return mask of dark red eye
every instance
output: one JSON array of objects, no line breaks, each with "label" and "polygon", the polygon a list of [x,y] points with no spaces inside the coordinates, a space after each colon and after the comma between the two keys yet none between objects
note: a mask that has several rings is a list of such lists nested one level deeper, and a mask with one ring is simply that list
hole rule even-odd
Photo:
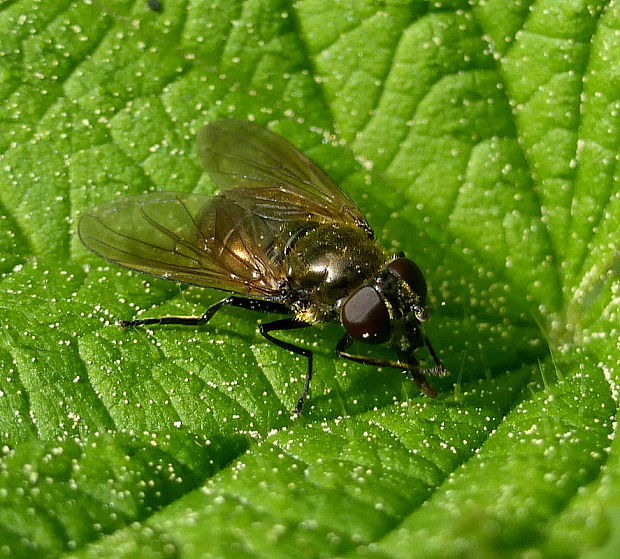
[{"label": "dark red eye", "polygon": [[387,265],[387,269],[393,272],[403,279],[409,286],[420,298],[420,302],[422,306],[426,304],[427,288],[425,280],[422,271],[414,262],[407,258],[402,257],[394,260]]},{"label": "dark red eye", "polygon": [[390,335],[390,316],[385,303],[375,289],[370,286],[364,286],[358,290],[344,303],[341,314],[342,323],[348,333],[353,338],[368,343],[378,344],[387,341]]}]

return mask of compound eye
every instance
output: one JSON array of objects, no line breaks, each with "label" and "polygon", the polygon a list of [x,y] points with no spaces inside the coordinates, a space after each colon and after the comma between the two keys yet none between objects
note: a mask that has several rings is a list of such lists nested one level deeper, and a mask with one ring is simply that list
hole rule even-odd
[{"label": "compound eye", "polygon": [[390,336],[390,316],[386,305],[376,290],[370,286],[364,286],[351,295],[342,307],[341,316],[342,323],[348,334],[353,338],[367,343],[378,344],[387,341]]},{"label": "compound eye", "polygon": [[422,306],[426,305],[427,287],[422,271],[414,262],[409,259],[404,257],[401,257],[394,260],[387,265],[387,269],[388,269],[400,277],[420,298],[421,307]]}]

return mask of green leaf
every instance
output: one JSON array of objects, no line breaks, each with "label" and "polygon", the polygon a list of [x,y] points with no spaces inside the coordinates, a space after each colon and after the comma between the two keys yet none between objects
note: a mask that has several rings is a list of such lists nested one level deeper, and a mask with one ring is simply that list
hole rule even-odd
[{"label": "green leaf", "polygon": [[[619,372],[620,202],[617,164],[620,140],[620,6],[612,0],[348,2],[254,0],[210,2],[162,1],[163,12],[150,10],[146,2],[83,2],[0,1],[0,555],[15,557],[473,557],[616,557],[620,549],[620,450],[615,438]],[[255,120],[287,138],[332,175],[362,208],[384,247],[409,254],[425,272],[434,309],[427,332],[453,376],[436,380],[437,400],[422,397],[405,375],[336,359],[333,349],[342,329],[336,324],[281,336],[315,351],[315,377],[303,417],[290,416],[303,383],[305,363],[259,336],[256,312],[222,309],[205,328],[164,327],[121,330],[114,322],[137,315],[199,314],[222,293],[181,286],[114,267],[85,250],[76,236],[77,221],[90,206],[126,193],[160,190],[215,192],[196,155],[196,133],[206,122],[227,116]]]}]

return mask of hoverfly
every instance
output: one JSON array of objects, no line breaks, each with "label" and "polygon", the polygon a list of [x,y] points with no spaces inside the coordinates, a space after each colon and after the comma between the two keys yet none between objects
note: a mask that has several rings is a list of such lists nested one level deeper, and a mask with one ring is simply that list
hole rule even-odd
[{"label": "hoverfly", "polygon": [[[176,192],[156,192],[119,198],[89,210],[79,222],[79,236],[86,247],[100,256],[123,267],[171,280],[235,293],[210,306],[202,316],[169,316],[121,321],[121,327],[166,324],[199,326],[208,322],[222,307],[231,306],[262,312],[284,314],[288,317],[260,324],[260,333],[272,343],[307,359],[306,379],[294,411],[301,413],[313,373],[313,352],[275,337],[272,332],[302,328],[338,319],[346,331],[334,349],[338,356],[361,363],[406,370],[424,394],[434,399],[436,391],[427,381],[426,374],[442,375],[447,373],[421,326],[428,318],[426,282],[419,267],[401,254],[391,257],[374,240],[373,232],[359,209],[324,171],[281,137],[254,123],[229,119],[209,123],[198,134],[198,152],[207,172],[222,192],[215,196]],[[386,360],[348,352],[354,340],[370,344],[389,343],[397,359]],[[434,364],[424,369],[414,354],[426,347]]]}]

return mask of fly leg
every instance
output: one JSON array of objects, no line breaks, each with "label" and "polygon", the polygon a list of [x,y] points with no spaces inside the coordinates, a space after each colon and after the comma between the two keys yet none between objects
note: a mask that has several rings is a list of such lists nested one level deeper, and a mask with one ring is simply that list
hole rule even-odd
[{"label": "fly leg", "polygon": [[427,336],[424,336],[424,341],[425,345],[429,351],[434,362],[434,367],[429,372],[436,375],[441,376],[448,374],[448,371],[444,367],[441,361],[435,352],[434,348],[432,346],[430,341]]},{"label": "fly leg", "polygon": [[[407,360],[387,360],[353,354],[346,351],[354,341],[349,334],[345,334],[338,342],[335,350],[337,355],[349,360],[360,363],[406,370],[410,375],[414,382],[427,397],[436,398],[437,394],[435,388],[430,385],[422,371],[416,358],[412,355],[407,356]],[[432,352],[433,357],[436,358],[434,352]]]},{"label": "fly leg", "polygon": [[[239,307],[249,310],[271,313],[286,314],[291,313],[289,308],[280,303],[258,299],[253,299],[235,296],[230,296],[210,306],[201,316],[166,316],[155,318],[138,319],[120,322],[121,327],[128,327],[150,325],[176,325],[199,326],[206,324],[222,307],[227,306]],[[308,392],[313,370],[313,355],[311,351],[294,345],[274,337],[270,332],[274,331],[296,329],[311,326],[309,324],[290,317],[259,325],[259,331],[264,337],[276,345],[306,358],[308,363],[306,377],[302,392],[294,411],[299,414],[302,410]]]},{"label": "fly leg", "polygon": [[270,322],[261,324],[259,328],[260,333],[268,340],[280,347],[307,358],[307,371],[304,385],[300,396],[293,412],[301,414],[306,397],[308,393],[313,371],[313,354],[311,350],[297,346],[288,342],[279,339],[270,334],[270,332],[304,328],[311,325],[292,317],[290,317]]},{"label": "fly leg", "polygon": [[177,325],[200,326],[206,324],[214,315],[219,310],[225,306],[241,307],[245,309],[273,313],[287,314],[291,312],[286,306],[280,303],[258,299],[254,299],[235,296],[229,296],[212,305],[200,316],[166,316],[155,318],[149,318],[124,321],[120,321],[121,327],[127,327],[151,325]]}]

